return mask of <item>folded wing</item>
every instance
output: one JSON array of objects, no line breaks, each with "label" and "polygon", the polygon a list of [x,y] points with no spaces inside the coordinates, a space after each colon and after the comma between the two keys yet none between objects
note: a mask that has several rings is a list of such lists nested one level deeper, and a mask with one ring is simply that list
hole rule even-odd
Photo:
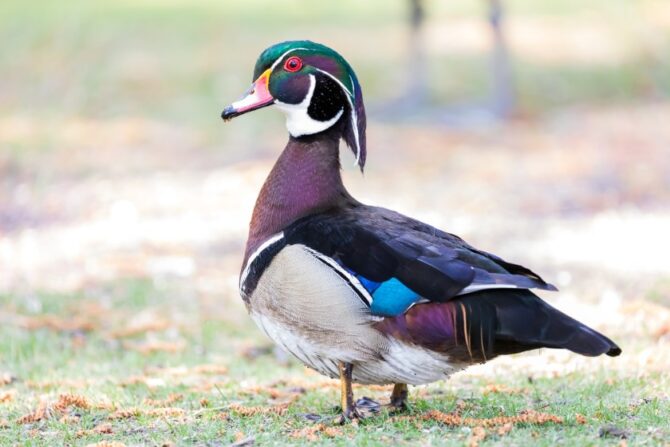
[{"label": "folded wing", "polygon": [[360,282],[372,296],[372,312],[380,315],[391,316],[404,312],[413,304],[423,301],[446,302],[460,296],[482,290],[507,288],[557,290],[554,286],[545,282],[541,277],[525,267],[507,262],[496,256],[474,248],[458,237],[392,211],[381,208],[360,205],[348,209],[322,213],[301,219],[284,231],[287,244],[300,243],[335,261]]}]

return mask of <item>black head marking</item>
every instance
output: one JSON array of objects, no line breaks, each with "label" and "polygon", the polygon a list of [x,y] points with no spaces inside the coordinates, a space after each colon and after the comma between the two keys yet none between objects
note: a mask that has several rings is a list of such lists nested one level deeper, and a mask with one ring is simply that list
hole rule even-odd
[{"label": "black head marking", "polygon": [[312,97],[307,111],[309,116],[313,119],[319,121],[327,121],[333,118],[342,110],[349,105],[341,86],[334,80],[327,75],[319,73],[315,75],[316,83]]}]

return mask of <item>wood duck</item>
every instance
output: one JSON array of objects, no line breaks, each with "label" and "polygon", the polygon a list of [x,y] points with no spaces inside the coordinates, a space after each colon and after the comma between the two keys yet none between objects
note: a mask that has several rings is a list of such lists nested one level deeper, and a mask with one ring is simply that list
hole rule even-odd
[{"label": "wood duck", "polygon": [[253,320],[271,339],[310,368],[341,381],[341,421],[361,416],[353,399],[352,382],[367,384],[394,384],[390,403],[399,409],[405,406],[408,384],[424,384],[443,379],[471,364],[481,363],[499,356],[540,348],[564,348],[586,356],[619,355],[622,350],[610,339],[555,309],[530,291],[557,289],[530,270],[473,247],[459,237],[393,211],[363,204],[351,196],[344,186],[340,175],[339,142],[342,138],[355,154],[357,164],[362,171],[366,161],[366,117],[360,83],[350,65],[334,49],[309,41],[290,41],[276,44],[263,51],[255,65],[253,84],[243,98],[224,109],[221,117],[226,120],[273,104],[285,113],[289,140],[261,189],[252,217],[239,283],[240,293]]}]

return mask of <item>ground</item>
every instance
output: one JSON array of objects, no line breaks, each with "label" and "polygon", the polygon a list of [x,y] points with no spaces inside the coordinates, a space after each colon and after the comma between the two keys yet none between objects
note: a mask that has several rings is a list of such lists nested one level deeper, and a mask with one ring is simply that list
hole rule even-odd
[{"label": "ground", "polygon": [[[246,89],[257,52],[269,43],[297,34],[332,43],[352,60],[362,80],[371,111],[402,81],[402,8],[349,5],[356,14],[349,16],[334,7],[306,9],[299,20],[285,10],[262,14],[272,3],[257,1],[222,6],[203,0],[186,9],[180,0],[161,6],[151,1],[95,6],[78,0],[63,8],[34,11],[13,0],[0,6],[0,37],[9,44],[0,53],[0,68],[4,75],[0,96],[0,445],[230,445],[274,445],[318,443],[331,445],[667,445],[670,432],[670,273],[667,267],[670,190],[669,65],[670,11],[663,1],[600,3],[587,10],[576,2],[534,8],[530,2],[510,2],[512,50],[518,59],[519,111],[508,123],[462,129],[444,127],[432,118],[413,116],[409,123],[369,119],[369,164],[363,176],[353,166],[353,157],[343,152],[345,184],[362,201],[395,209],[455,233],[477,246],[533,268],[562,291],[542,294],[552,304],[614,338],[625,352],[618,358],[586,358],[552,349],[502,358],[455,375],[451,380],[410,389],[410,411],[400,414],[380,413],[355,425],[333,426],[326,418],[337,413],[338,384],[309,371],[273,347],[249,319],[236,288],[247,224],[257,191],[286,138],[278,112],[268,110],[222,125],[219,110]],[[433,83],[435,103],[458,101],[483,90],[486,35],[477,32],[481,13],[464,0],[447,9],[435,6],[428,30],[434,72],[448,81]],[[390,387],[356,387],[355,394],[386,402]],[[383,38],[390,35],[400,43],[370,59],[366,56]],[[243,52],[229,49],[244,36]]]}]

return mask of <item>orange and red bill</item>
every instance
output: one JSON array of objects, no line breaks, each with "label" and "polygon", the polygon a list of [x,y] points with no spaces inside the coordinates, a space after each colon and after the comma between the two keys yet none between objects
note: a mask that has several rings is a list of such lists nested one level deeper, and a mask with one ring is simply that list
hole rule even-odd
[{"label": "orange and red bill", "polygon": [[228,120],[247,112],[265,107],[273,104],[274,100],[269,91],[268,85],[271,69],[268,69],[260,75],[241,99],[226,107],[222,112],[221,116],[224,120]]}]

